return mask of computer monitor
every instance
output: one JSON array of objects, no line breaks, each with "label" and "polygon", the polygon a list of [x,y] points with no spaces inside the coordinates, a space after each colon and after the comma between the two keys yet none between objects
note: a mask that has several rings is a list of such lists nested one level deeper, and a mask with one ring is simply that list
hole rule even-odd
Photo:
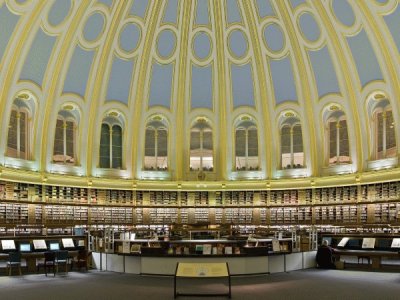
[{"label": "computer monitor", "polygon": [[47,246],[45,240],[41,239],[39,240],[33,240],[33,246],[36,252],[37,251],[45,251],[47,250]]},{"label": "computer monitor", "polygon": [[49,249],[52,251],[56,251],[60,250],[60,246],[58,242],[50,242],[49,245]]},{"label": "computer monitor", "polygon": [[359,249],[361,247],[362,241],[360,238],[351,238],[347,243],[346,248],[351,249]]},{"label": "computer monitor", "polygon": [[31,244],[27,242],[23,242],[25,243],[20,243],[19,246],[19,251],[22,252],[31,252]]},{"label": "computer monitor", "polygon": [[62,240],[63,248],[67,249],[68,248],[75,248],[75,245],[72,238],[63,238]]},{"label": "computer monitor", "polygon": [[1,243],[3,252],[4,251],[15,251],[16,249],[16,248],[14,240],[2,240]]},{"label": "computer monitor", "polygon": [[74,235],[77,236],[83,236],[84,234],[84,229],[79,227],[75,227],[77,228],[74,228]]}]

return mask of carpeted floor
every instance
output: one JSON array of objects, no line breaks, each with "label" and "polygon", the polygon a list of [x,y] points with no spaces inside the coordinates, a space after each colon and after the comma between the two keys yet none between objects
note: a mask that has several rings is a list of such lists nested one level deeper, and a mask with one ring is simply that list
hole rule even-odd
[{"label": "carpeted floor", "polygon": [[[355,271],[347,270],[324,270],[310,269],[285,273],[281,273],[270,275],[239,277],[232,277],[232,299],[275,299],[341,299],[363,300],[374,299],[400,299],[400,273]],[[20,276],[0,276],[0,300],[7,300],[16,299],[43,300],[85,299],[108,300],[140,299],[151,300],[160,299],[164,300],[173,299],[173,277],[165,277],[143,276],[107,272],[91,271],[87,273],[70,272],[66,275],[59,275],[46,277],[42,274],[36,274]],[[227,285],[225,280],[189,279],[184,280],[178,279],[178,292],[192,293],[196,292],[207,293],[205,292],[222,293],[227,292]],[[177,299],[199,299],[199,297],[180,297]],[[207,299],[226,299],[226,297],[210,297]]]}]

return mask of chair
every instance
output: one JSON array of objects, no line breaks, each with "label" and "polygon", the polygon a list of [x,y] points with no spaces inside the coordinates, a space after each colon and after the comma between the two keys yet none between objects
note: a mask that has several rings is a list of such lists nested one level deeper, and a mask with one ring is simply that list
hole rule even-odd
[{"label": "chair", "polygon": [[65,273],[68,273],[68,268],[69,258],[68,251],[66,250],[60,250],[62,251],[57,251],[56,260],[56,268],[57,274],[59,271],[59,266],[61,265],[65,265]]},{"label": "chair", "polygon": [[324,246],[322,246],[318,248],[318,249],[316,257],[316,261],[319,268],[326,268],[331,269],[329,268],[335,269],[336,267],[334,262],[333,251],[330,247]]},{"label": "chair", "polygon": [[55,277],[56,271],[56,252],[52,251],[48,251],[44,252],[44,261],[37,264],[37,272],[39,272],[40,267],[43,267],[45,270],[45,275],[47,276],[48,271],[51,267]]},{"label": "chair", "polygon": [[21,266],[21,253],[19,252],[10,252],[9,254],[9,258],[6,265],[8,272],[9,276],[11,276],[13,267],[18,267],[19,271],[19,275],[22,275]]},{"label": "chair", "polygon": [[80,270],[81,268],[85,268],[86,272],[88,269],[88,251],[85,249],[81,249],[83,250],[79,250],[78,255],[74,263],[76,263],[77,269]]}]

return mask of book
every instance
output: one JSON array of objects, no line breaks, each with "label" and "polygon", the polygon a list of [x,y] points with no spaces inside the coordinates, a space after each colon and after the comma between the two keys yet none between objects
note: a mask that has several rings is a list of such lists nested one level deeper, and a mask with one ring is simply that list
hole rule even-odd
[{"label": "book", "polygon": [[122,245],[122,253],[130,253],[131,251],[130,242],[128,241],[124,241]]},{"label": "book", "polygon": [[344,239],[343,237],[337,246],[340,247],[345,247],[345,246],[347,243],[349,239],[348,237],[344,237]]},{"label": "book", "polygon": [[210,244],[204,244],[203,247],[203,255],[211,255],[212,245]]},{"label": "book", "polygon": [[132,244],[131,247],[130,252],[133,253],[139,253],[141,252],[141,248],[140,244]]},{"label": "book", "polygon": [[393,238],[391,246],[391,248],[400,248],[400,238]]},{"label": "book", "polygon": [[362,249],[373,249],[375,246],[375,238],[363,238],[362,247]]},{"label": "book", "polygon": [[273,239],[272,242],[272,248],[273,252],[279,252],[281,251],[280,244],[278,239]]}]

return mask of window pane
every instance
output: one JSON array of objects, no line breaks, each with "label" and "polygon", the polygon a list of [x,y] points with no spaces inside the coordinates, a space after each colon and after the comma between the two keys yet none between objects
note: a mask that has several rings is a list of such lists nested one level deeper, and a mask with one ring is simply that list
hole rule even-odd
[{"label": "window pane", "polygon": [[191,133],[190,150],[196,150],[200,149],[200,132],[198,131],[192,131]]},{"label": "window pane", "polygon": [[340,155],[339,159],[340,163],[349,163],[350,161],[349,142],[348,138],[348,134],[347,121],[342,119],[339,123],[340,127],[339,129],[340,149],[339,153]]},{"label": "window pane", "polygon": [[200,157],[198,156],[191,155],[190,158],[190,170],[193,171],[199,171],[200,169]]},{"label": "window pane", "polygon": [[291,144],[290,127],[288,126],[284,126],[281,130],[281,165],[282,169],[289,168],[291,168]]},{"label": "window pane", "polygon": [[245,170],[246,168],[246,158],[243,156],[236,156],[236,169],[239,170]]},{"label": "window pane", "polygon": [[336,163],[337,161],[336,148],[337,150],[337,134],[336,121],[333,121],[329,122],[329,163],[332,164]]},{"label": "window pane", "polygon": [[26,147],[27,131],[27,115],[25,112],[21,112],[20,115],[20,158],[22,158],[26,159],[25,152]]},{"label": "window pane", "polygon": [[293,128],[293,159],[294,157],[293,166],[294,168],[298,168],[303,167],[304,163],[303,143],[302,138],[302,132],[301,125],[295,125]]},{"label": "window pane", "polygon": [[158,134],[157,139],[158,143],[157,156],[157,169],[164,170],[166,170],[168,166],[167,162],[168,154],[168,137],[167,130],[162,129],[157,131]]},{"label": "window pane", "polygon": [[248,156],[251,157],[251,156],[256,157],[258,156],[258,142],[257,129],[251,129],[249,130],[248,131]]},{"label": "window pane", "polygon": [[291,151],[290,148],[291,150],[290,142],[291,144],[290,137],[290,127],[288,126],[286,126],[282,128],[281,133],[281,153],[284,154],[289,153],[289,155]]},{"label": "window pane", "polygon": [[145,156],[155,156],[155,130],[153,129],[148,128],[147,130],[146,128],[145,145]]},{"label": "window pane", "polygon": [[99,165],[100,163],[100,168],[110,168],[110,130],[108,125],[106,124],[102,124],[101,132],[100,149],[100,160]]},{"label": "window pane", "polygon": [[66,130],[66,155],[67,153],[66,161],[67,163],[74,164],[75,162],[74,144],[75,140],[74,135],[74,122],[70,121],[67,121],[66,124],[67,125]]},{"label": "window pane", "polygon": [[122,129],[119,125],[114,125],[112,129],[112,168],[113,168],[117,169],[122,168]]},{"label": "window pane", "polygon": [[11,112],[10,121],[8,129],[7,151],[7,156],[13,157],[17,157],[17,111],[13,110]]},{"label": "window pane", "polygon": [[246,136],[245,138],[246,133],[244,129],[237,129],[236,131],[235,146],[236,152],[236,156],[240,156],[244,157],[245,156],[246,142]]},{"label": "window pane", "polygon": [[258,153],[258,140],[257,129],[253,128],[248,130],[248,170],[256,170],[259,168]]},{"label": "window pane", "polygon": [[302,132],[301,126],[302,125],[295,125],[293,128],[293,150],[295,153],[299,152],[303,152]]},{"label": "window pane", "polygon": [[203,132],[203,149],[212,150],[213,150],[213,146],[212,133],[211,131],[207,131]]},{"label": "window pane", "polygon": [[386,114],[386,148],[387,150],[386,157],[395,157],[396,155],[396,147],[395,130],[395,126],[392,111],[387,111]]},{"label": "window pane", "polygon": [[158,130],[158,138],[157,136],[158,144],[158,156],[164,156],[166,157],[168,153],[168,148],[167,135],[167,131],[165,130]]},{"label": "window pane", "polygon": [[377,126],[376,130],[377,136],[377,159],[385,158],[383,156],[383,114],[382,112],[378,112],[377,115],[376,126]]},{"label": "window pane", "polygon": [[63,128],[64,124],[63,120],[59,119],[57,119],[55,131],[54,148],[54,154],[53,158],[54,162],[64,162],[64,158],[63,135]]}]

